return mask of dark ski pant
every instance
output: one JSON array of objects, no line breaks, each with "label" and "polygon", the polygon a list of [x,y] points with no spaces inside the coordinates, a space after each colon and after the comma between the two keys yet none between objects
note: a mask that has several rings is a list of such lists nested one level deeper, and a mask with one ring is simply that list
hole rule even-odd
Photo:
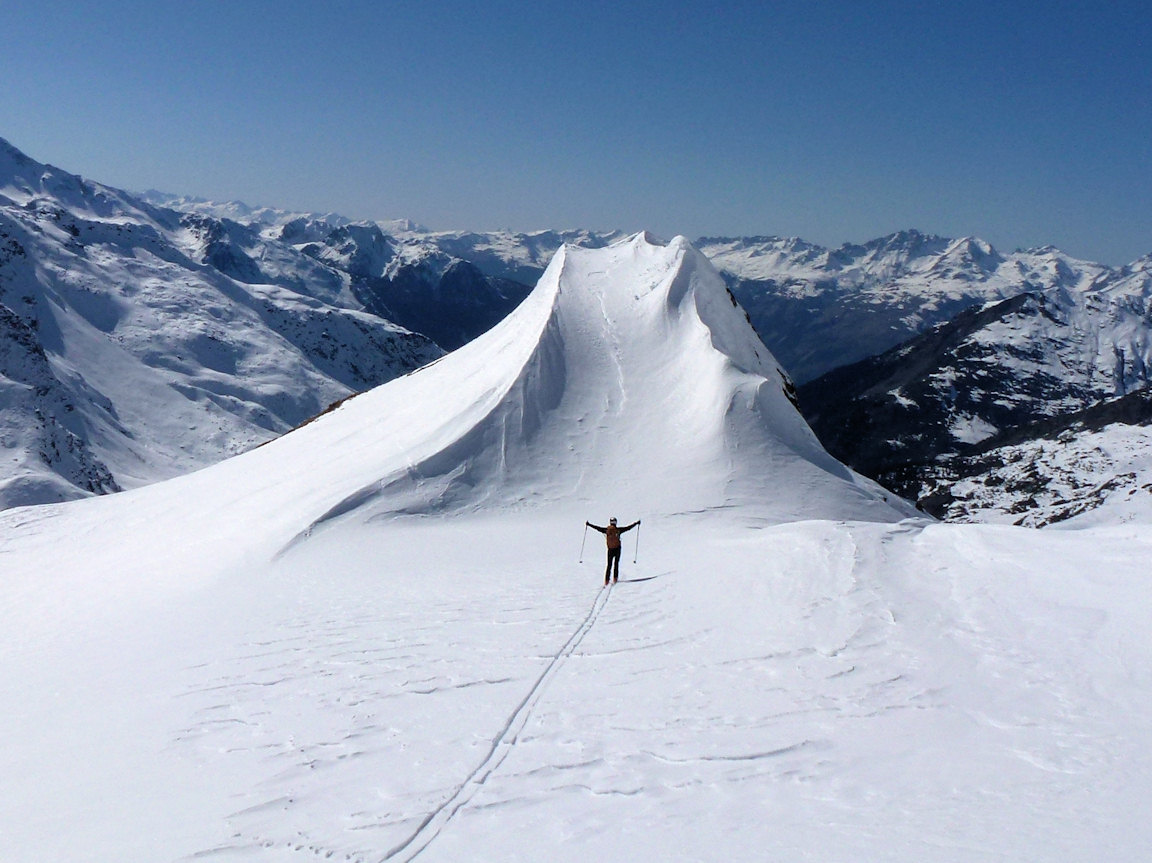
[{"label": "dark ski pant", "polygon": [[609,583],[610,574],[614,573],[613,578],[618,580],[619,572],[619,567],[622,548],[608,548],[607,553],[607,564],[605,572],[605,585]]}]

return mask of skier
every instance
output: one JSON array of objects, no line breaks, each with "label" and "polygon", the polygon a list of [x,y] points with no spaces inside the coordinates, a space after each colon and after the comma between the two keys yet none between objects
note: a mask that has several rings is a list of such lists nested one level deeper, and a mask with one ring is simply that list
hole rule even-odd
[{"label": "skier", "polygon": [[610,573],[612,583],[618,581],[621,552],[622,547],[620,535],[641,524],[640,520],[621,528],[617,526],[617,519],[612,516],[607,527],[599,526],[587,521],[585,525],[606,535],[607,551],[607,564],[605,572],[605,587],[609,584]]}]

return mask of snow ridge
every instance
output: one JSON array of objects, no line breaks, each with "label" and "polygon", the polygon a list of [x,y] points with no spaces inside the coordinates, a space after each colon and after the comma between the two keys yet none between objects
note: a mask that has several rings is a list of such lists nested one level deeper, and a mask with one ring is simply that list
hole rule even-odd
[{"label": "snow ridge", "polygon": [[642,233],[598,251],[565,245],[557,254],[532,295],[495,329],[406,380],[412,404],[436,404],[440,420],[406,443],[402,462],[341,498],[296,538],[301,541],[322,526],[357,511],[365,518],[540,505],[565,500],[608,500],[615,508],[673,512],[742,504],[781,516],[796,504],[780,505],[774,490],[785,473],[811,487],[812,513],[842,511],[847,496],[857,516],[866,511],[884,519],[896,516],[877,490],[828,457],[789,399],[790,385],[709,262],[682,237],[661,245]]}]

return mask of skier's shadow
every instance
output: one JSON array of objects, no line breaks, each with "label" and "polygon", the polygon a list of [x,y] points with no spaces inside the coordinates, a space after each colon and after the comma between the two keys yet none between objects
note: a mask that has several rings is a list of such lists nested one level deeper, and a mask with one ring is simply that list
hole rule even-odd
[{"label": "skier's shadow", "polygon": [[619,579],[619,583],[638,583],[653,580],[660,577],[659,575],[649,576],[650,577],[627,579]]}]

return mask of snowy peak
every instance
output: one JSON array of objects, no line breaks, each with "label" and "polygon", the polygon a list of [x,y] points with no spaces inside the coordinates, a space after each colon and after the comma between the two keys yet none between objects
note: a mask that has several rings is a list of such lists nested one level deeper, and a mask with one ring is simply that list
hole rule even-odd
[{"label": "snowy peak", "polygon": [[118,190],[89,181],[50,165],[39,163],[24,154],[5,140],[0,138],[0,200],[6,198],[13,204],[34,210],[40,210],[58,218],[66,213],[99,220],[113,221],[126,219],[155,226],[169,226],[174,220],[174,214],[166,214]]},{"label": "snowy peak", "polygon": [[178,195],[155,190],[148,190],[137,195],[140,199],[156,206],[215,219],[228,220],[275,231],[294,221],[322,222],[332,227],[350,223],[349,219],[334,213],[306,213],[263,206],[253,206],[241,201],[214,202],[201,197]]},{"label": "snowy peak", "polygon": [[[304,253],[360,279],[381,277],[397,254],[393,241],[374,223],[343,225],[335,228],[318,240],[302,247]],[[284,235],[290,234],[290,227],[304,232],[303,220],[298,220],[285,227]]]},{"label": "snowy peak", "polygon": [[[933,514],[990,513],[995,507],[987,500],[991,488],[1001,495],[1008,515],[1022,523],[1041,523],[1050,516],[1033,513],[1041,485],[1028,479],[1007,483],[1002,491],[990,466],[1008,459],[1036,458],[1036,448],[1015,449],[998,441],[1012,440],[1014,446],[1032,430],[1112,403],[1152,385],[1152,340],[1148,325],[1152,303],[1152,278],[1127,270],[1085,283],[1085,272],[1068,271],[1062,287],[1046,291],[1031,291],[963,311],[953,319],[878,356],[833,370],[800,388],[806,414],[827,447],[841,459],[908,498],[920,500]],[[958,471],[977,471],[988,475],[966,476],[969,503],[953,506],[960,496],[948,489],[959,479]],[[1088,485],[1100,485],[1093,478],[1106,471],[1094,469],[1084,473]],[[1132,493],[1147,482],[1133,479],[1123,490]],[[1004,453],[984,452],[989,446],[1008,447]],[[1041,261],[1063,268],[1063,260],[1046,258]],[[970,501],[979,499],[979,506],[966,510]],[[1108,462],[1102,452],[1092,459]],[[975,447],[980,457],[968,458]]]},{"label": "snowy peak", "polygon": [[672,514],[741,505],[769,520],[815,517],[899,518],[877,487],[855,476],[825,453],[791,401],[791,386],[708,260],[681,237],[661,246],[640,234],[600,250],[562,246],[531,295],[494,329],[431,366],[360,397],[329,416],[259,451],[271,458],[281,449],[323,449],[326,436],[346,438],[348,425],[385,426],[375,433],[390,452],[374,451],[373,481],[363,485],[363,470],[352,475],[361,481],[315,522],[316,526],[357,511],[363,517],[529,506],[607,506],[616,511]]},{"label": "snowy peak", "polygon": [[967,308],[1029,292],[1059,297],[1113,283],[1118,273],[1108,267],[1077,260],[1052,248],[1004,254],[974,236],[953,240],[908,230],[863,244],[825,250],[771,239],[704,241],[700,249],[715,261],[741,303],[748,309],[760,334],[799,382],[806,382],[834,369],[884,352],[908,338],[952,318]]}]

